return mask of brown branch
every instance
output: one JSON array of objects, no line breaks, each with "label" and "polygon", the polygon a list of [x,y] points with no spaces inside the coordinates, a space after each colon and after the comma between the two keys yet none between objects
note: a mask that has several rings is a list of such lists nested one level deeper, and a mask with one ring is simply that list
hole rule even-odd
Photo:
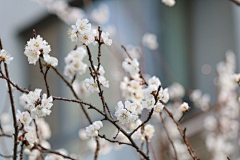
[{"label": "brown branch", "polygon": [[71,84],[73,84],[76,78],[76,74],[75,74],[71,82]]},{"label": "brown branch", "polygon": [[68,159],[75,160],[77,160],[69,156],[62,154],[59,152],[48,149],[44,147],[39,144],[36,146],[35,145],[35,149],[37,149],[41,152],[48,153],[52,153],[63,157]]},{"label": "brown branch", "polygon": [[98,58],[97,56],[98,62],[97,72],[98,74],[101,63],[100,61],[101,53],[101,48],[102,42],[101,44],[101,39],[102,29],[101,31],[100,26],[98,26],[99,37],[97,43],[98,41]]},{"label": "brown branch", "polygon": [[150,143],[150,147],[152,151],[154,159],[155,160],[157,160],[156,154],[154,150],[153,146],[151,142],[148,143]]},{"label": "brown branch", "polygon": [[0,134],[0,137],[5,137],[12,138],[12,135],[4,134]]},{"label": "brown branch", "polygon": [[148,157],[150,152],[149,147],[149,142],[147,137],[145,137],[146,143],[147,153]]},{"label": "brown branch", "polygon": [[[129,135],[132,136],[138,129],[142,127],[151,119],[154,109],[152,108],[147,119],[140,125],[132,131]],[[156,95],[154,96],[155,100],[155,104],[153,105],[156,105],[158,101],[158,97],[157,99],[160,89],[161,89],[161,85],[159,85]]]},{"label": "brown branch", "polygon": [[175,157],[176,160],[178,160],[177,152],[173,142],[167,129],[165,125],[165,123],[162,116],[162,112],[159,113],[161,120],[162,124],[168,138],[168,139],[171,144],[174,151]]},{"label": "brown branch", "polygon": [[94,158],[94,160],[97,160],[98,159],[98,155],[100,150],[100,144],[97,136],[96,139],[96,148]]},{"label": "brown branch", "polygon": [[132,146],[132,144],[130,143],[122,142],[115,140],[108,139],[105,135],[102,135],[98,134],[99,137],[104,139],[112,143],[118,143],[119,145],[123,145],[121,144]]},{"label": "brown branch", "polygon": [[227,155],[227,159],[230,160],[230,159]]},{"label": "brown branch", "polygon": [[46,87],[47,93],[47,97],[51,96],[50,95],[50,93],[49,86],[47,80],[47,73],[50,68],[48,67],[47,66],[46,70],[44,74],[42,63],[41,62],[41,58],[39,58],[39,63],[40,71],[43,75],[44,76],[44,80]]},{"label": "brown branch", "polygon": [[186,135],[186,127],[184,130],[182,127],[174,118],[172,113],[168,110],[166,106],[164,106],[164,108],[168,115],[174,122],[176,124],[179,131],[182,137],[184,142],[186,145],[189,152],[189,153],[194,160],[198,160],[197,156],[196,156],[194,151],[190,143],[189,142],[189,141]]},{"label": "brown branch", "polygon": [[[95,68],[93,63],[92,56],[90,50],[88,46],[86,46],[89,58],[89,61],[91,65],[91,67],[95,74],[94,78],[93,76],[94,80],[95,80],[96,77],[96,81],[98,86],[99,92],[99,96],[102,102],[104,113],[105,111],[106,117],[107,115],[106,111],[105,107],[106,107],[111,118],[114,119],[108,106],[103,95],[103,92],[101,88],[100,82],[98,77],[98,73]],[[99,62],[100,64],[100,61]]]},{"label": "brown branch", "polygon": [[231,1],[237,5],[240,6],[240,1],[236,0],[229,0]]},{"label": "brown branch", "polygon": [[23,158],[23,153],[25,142],[23,141],[21,145],[20,158],[20,160],[24,159]]},{"label": "brown branch", "polygon": [[[13,155],[13,159],[16,160],[17,158],[17,154],[18,138],[18,131],[19,133],[17,122],[15,108],[13,95],[11,85],[9,81],[7,81],[8,86],[8,90],[10,98],[12,113],[13,118],[14,130],[15,130],[14,133],[14,142]],[[4,63],[5,70],[6,76],[10,81],[9,75],[8,68],[6,63]]]},{"label": "brown branch", "polygon": [[9,158],[13,158],[13,156],[11,155],[6,155],[0,154],[0,157]]}]

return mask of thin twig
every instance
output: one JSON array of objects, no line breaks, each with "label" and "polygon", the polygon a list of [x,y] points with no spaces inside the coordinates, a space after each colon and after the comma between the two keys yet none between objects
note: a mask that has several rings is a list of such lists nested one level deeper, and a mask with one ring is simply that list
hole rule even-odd
[{"label": "thin twig", "polygon": [[23,159],[23,152],[25,143],[24,140],[21,144],[20,159],[21,160]]},{"label": "thin twig", "polygon": [[35,146],[35,149],[37,149],[41,152],[47,153],[51,153],[62,156],[62,157],[73,160],[77,160],[69,156],[62,154],[59,152],[48,149],[44,147],[39,144],[38,146]]},{"label": "thin twig", "polygon": [[174,122],[176,124],[179,131],[182,137],[184,142],[186,145],[189,152],[189,153],[194,160],[198,160],[197,156],[196,156],[194,151],[190,143],[189,142],[189,141],[186,135],[186,127],[184,130],[182,127],[174,118],[172,113],[168,110],[166,106],[164,106],[164,108],[168,115]]},{"label": "thin twig", "polygon": [[[18,132],[19,132],[17,123],[16,114],[15,108],[13,95],[11,85],[9,81],[7,81],[8,86],[8,90],[10,98],[12,113],[14,128],[15,132],[14,130],[14,142],[13,155],[13,159],[16,160],[17,158],[17,154],[18,138]],[[6,63],[4,63],[5,70],[6,76],[10,81],[9,75],[8,68],[8,67]]]},{"label": "thin twig", "polygon": [[237,5],[240,6],[240,1],[236,0],[229,0],[231,1]]},{"label": "thin twig", "polygon": [[42,64],[41,59],[42,58],[39,58],[39,64],[40,70],[44,77],[44,81],[46,86],[47,93],[47,97],[51,96],[50,95],[50,93],[49,86],[47,80],[47,76],[48,70],[51,68],[47,67],[45,73],[44,73]]},{"label": "thin twig", "polygon": [[162,112],[159,113],[161,120],[162,124],[168,138],[169,142],[170,142],[173,149],[175,155],[175,159],[178,160],[177,152],[173,142],[167,129],[165,125],[165,123],[162,116]]},{"label": "thin twig", "polygon": [[98,137],[94,138],[96,139],[96,148],[94,158],[94,160],[97,160],[98,159],[98,155],[100,150],[100,146],[99,142]]}]

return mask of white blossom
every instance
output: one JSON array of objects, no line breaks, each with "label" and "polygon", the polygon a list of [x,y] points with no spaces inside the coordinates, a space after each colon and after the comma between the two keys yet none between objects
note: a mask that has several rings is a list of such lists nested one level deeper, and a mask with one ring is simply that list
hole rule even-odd
[{"label": "white blossom", "polygon": [[36,106],[36,108],[31,109],[31,113],[32,117],[37,118],[35,117],[41,118],[47,116],[45,115],[50,115],[51,111],[52,110],[50,110],[53,105],[53,100],[52,96],[51,96],[47,98],[47,95],[45,94],[43,94],[41,102],[41,104]]},{"label": "white blossom", "polygon": [[180,105],[179,109],[183,112],[185,112],[189,110],[190,108],[188,104],[189,103],[184,102]]},{"label": "white blossom", "polygon": [[1,123],[6,123],[10,122],[10,117],[9,113],[3,112],[5,113],[2,113],[0,117],[1,117],[0,120],[1,118]]},{"label": "white blossom", "polygon": [[109,46],[111,46],[112,42],[112,39],[109,38],[110,34],[107,32],[102,32],[101,35],[101,42]]},{"label": "white blossom", "polygon": [[80,74],[81,75],[85,73],[87,68],[87,64],[84,63],[83,60],[86,55],[87,55],[87,50],[82,47],[77,47],[76,49],[71,51],[65,59],[65,61],[66,65],[64,70],[64,74],[70,77],[71,79],[76,73],[76,72]]},{"label": "white blossom", "polygon": [[157,36],[155,34],[149,33],[145,33],[143,36],[142,41],[143,45],[147,47],[152,50],[156,50],[158,47]]},{"label": "white blossom", "polygon": [[176,0],[162,0],[162,4],[163,3],[168,6],[170,7],[174,6],[176,2],[174,1]]},{"label": "white blossom", "polygon": [[15,58],[11,57],[12,56],[8,53],[7,52],[7,51],[3,49],[0,51],[0,61],[1,61],[7,64],[11,64],[9,63]]},{"label": "white blossom", "polygon": [[109,9],[107,5],[102,3],[102,4],[99,5],[98,8],[93,10],[91,14],[93,20],[98,24],[104,24],[109,20],[110,12],[109,14]]},{"label": "white blossom", "polygon": [[73,84],[73,88],[75,92],[76,92],[79,97],[84,98],[88,97],[89,96],[89,92],[85,86],[84,83],[79,81],[75,80]]},{"label": "white blossom", "polygon": [[38,141],[35,130],[35,128],[29,126],[25,128],[25,132],[27,132],[24,136],[26,141],[27,141],[29,145],[28,145],[30,148],[34,146],[34,143]]},{"label": "white blossom", "polygon": [[119,121],[120,122],[123,124],[127,123],[131,123],[135,121],[138,117],[137,112],[134,110],[137,108],[136,104],[132,104],[128,101],[125,101],[125,109],[123,104],[122,101],[120,101],[117,103],[115,115]]},{"label": "white blossom", "polygon": [[39,34],[35,39],[35,37],[30,39],[27,43],[26,47],[25,48],[24,54],[28,57],[29,64],[33,64],[35,65],[38,60],[40,55],[42,54],[45,55],[49,54],[51,50],[50,45],[48,45],[48,43],[44,40],[43,39]]},{"label": "white blossom", "polygon": [[32,120],[31,115],[27,112],[20,112],[19,109],[16,115],[16,117],[18,124],[18,125],[20,128],[23,124],[25,128],[26,127],[29,126]]},{"label": "white blossom", "polygon": [[147,124],[144,128],[144,135],[148,137],[148,141],[149,140],[153,137],[155,130],[154,126],[150,124]]},{"label": "white blossom", "polygon": [[148,80],[148,85],[156,85],[154,86],[159,87],[161,84],[160,79],[155,76],[154,76]]},{"label": "white blossom", "polygon": [[48,65],[55,67],[58,65],[58,59],[47,54],[45,54],[43,55],[44,59],[44,60],[47,64]]},{"label": "white blossom", "polygon": [[143,101],[142,104],[143,108],[150,109],[152,109],[154,106],[156,101],[155,100],[154,96],[152,95],[150,95],[146,97],[146,101]]},{"label": "white blossom", "polygon": [[86,126],[86,130],[87,136],[92,138],[93,137],[99,136],[98,135],[99,130],[103,127],[103,125],[101,121],[94,121],[96,122],[92,122],[94,123],[92,124],[87,127]]},{"label": "white blossom", "polygon": [[158,102],[154,107],[154,111],[156,112],[160,112],[164,109],[164,105],[162,103]]},{"label": "white blossom", "polygon": [[126,72],[129,72],[131,76],[133,76],[139,73],[140,69],[139,68],[139,61],[138,63],[137,59],[135,59],[131,60],[130,58],[126,58],[122,63],[122,66]]}]

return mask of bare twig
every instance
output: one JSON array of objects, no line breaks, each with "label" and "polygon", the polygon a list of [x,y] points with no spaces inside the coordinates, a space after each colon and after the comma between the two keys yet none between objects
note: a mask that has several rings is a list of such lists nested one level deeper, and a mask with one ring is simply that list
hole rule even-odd
[{"label": "bare twig", "polygon": [[165,123],[162,116],[162,112],[159,113],[161,120],[162,124],[168,138],[169,142],[170,142],[173,149],[175,155],[175,159],[178,160],[177,152],[173,142],[167,129],[165,125]]},{"label": "bare twig", "polygon": [[182,137],[184,142],[186,145],[189,152],[189,153],[194,160],[198,160],[197,156],[196,156],[194,151],[190,143],[189,142],[189,141],[186,135],[186,127],[184,130],[182,127],[174,118],[172,113],[168,110],[166,106],[164,106],[164,108],[168,115],[174,122],[176,124],[179,131]]},{"label": "bare twig", "polygon": [[[99,96],[101,99],[103,107],[103,109],[107,117],[106,109],[107,109],[109,114],[112,119],[114,119],[108,106],[103,95],[103,90],[101,88],[100,82],[98,77],[98,73],[95,68],[93,63],[92,56],[92,55],[88,46],[86,46],[89,58],[89,61],[91,65],[91,67],[95,74],[94,78],[93,76],[94,80],[95,80],[96,77],[96,81],[98,86],[99,92]],[[99,62],[100,64],[100,61]]]},{"label": "bare twig", "polygon": [[62,156],[62,157],[73,160],[77,160],[69,156],[62,154],[59,152],[48,149],[44,147],[39,144],[36,146],[35,145],[35,149],[37,149],[41,152],[47,153],[51,153]]},{"label": "bare twig", "polygon": [[46,86],[47,93],[47,97],[51,96],[50,95],[50,93],[49,86],[47,80],[47,75],[49,69],[51,69],[47,66],[45,73],[43,70],[42,61],[41,63],[41,58],[39,58],[39,64],[40,70],[44,77],[44,81]]},{"label": "bare twig", "polygon": [[[7,81],[8,86],[8,90],[10,98],[12,113],[14,128],[15,132],[14,130],[14,142],[13,155],[13,159],[16,160],[17,158],[17,154],[18,138],[18,132],[19,132],[17,123],[16,114],[15,108],[13,95],[11,85],[9,81]],[[5,70],[6,76],[10,81],[9,75],[8,68],[8,67],[6,63],[4,63]]]},{"label": "bare twig", "polygon": [[24,140],[21,144],[20,159],[21,160],[23,159],[23,152],[25,143]]},{"label": "bare twig", "polygon": [[240,6],[240,1],[236,0],[229,0],[231,1],[237,5]]},{"label": "bare twig", "polygon": [[94,160],[97,160],[98,159],[98,155],[100,150],[100,144],[98,138],[99,137],[94,138],[96,139],[96,148],[94,158]]}]

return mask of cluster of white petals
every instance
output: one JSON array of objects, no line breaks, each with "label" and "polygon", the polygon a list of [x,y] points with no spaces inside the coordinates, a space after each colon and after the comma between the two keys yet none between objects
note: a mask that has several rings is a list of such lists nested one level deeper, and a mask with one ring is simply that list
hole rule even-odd
[{"label": "cluster of white petals", "polygon": [[164,88],[160,87],[159,93],[158,90],[159,86],[161,86],[161,85],[160,79],[154,76],[148,80],[148,85],[149,85],[145,90],[144,88],[144,93],[145,101],[142,101],[142,104],[143,108],[150,109],[154,108],[155,111],[158,112],[162,111],[164,107],[163,103],[167,103],[169,101],[169,97],[168,88],[162,89]]},{"label": "cluster of white petals", "polygon": [[143,45],[147,47],[151,50],[156,50],[157,49],[159,45],[157,41],[157,36],[155,34],[149,33],[145,33],[143,36],[142,41]]},{"label": "cluster of white petals", "polygon": [[81,75],[85,73],[87,68],[87,64],[84,63],[83,60],[86,55],[87,55],[87,50],[82,47],[77,47],[77,48],[73,50],[65,57],[65,61],[66,65],[64,69],[64,74],[71,78],[78,73]]},{"label": "cluster of white petals", "polygon": [[15,58],[11,57],[12,56],[8,53],[7,52],[7,51],[3,49],[1,50],[0,51],[0,62],[3,62],[7,64],[11,64],[9,63]]},{"label": "cluster of white petals", "polygon": [[23,94],[20,98],[20,104],[26,109],[30,112],[32,118],[36,119],[37,118],[41,118],[47,116],[45,115],[50,115],[51,111],[52,110],[50,110],[53,105],[53,101],[52,96],[51,96],[47,98],[47,95],[45,94],[44,93],[41,98],[41,94],[42,89],[35,89],[35,92],[31,91],[27,94]]},{"label": "cluster of white petals", "polygon": [[[237,89],[238,87],[239,75],[235,74],[236,58],[234,54],[230,50],[226,54],[226,60],[221,62],[217,64],[217,71],[218,75],[217,79],[216,84],[218,88],[218,93],[216,109],[218,110],[218,116],[211,115],[207,116],[204,121],[204,126],[206,129],[208,134],[206,140],[206,145],[209,152],[213,153],[213,159],[215,160],[224,159],[226,156],[231,155],[236,152],[235,147],[236,149],[235,142],[238,138],[239,128],[239,106]],[[199,93],[195,93],[195,96],[192,96],[196,99],[202,95]]]},{"label": "cluster of white petals", "polygon": [[98,135],[99,130],[103,127],[103,123],[100,121],[94,121],[96,122],[92,122],[94,123],[92,124],[87,127],[86,128],[86,132],[87,136],[92,138],[93,137],[99,136]]},{"label": "cluster of white petals", "polygon": [[[72,25],[70,30],[69,31],[70,39],[74,42],[80,41],[83,45],[88,45],[92,43],[95,43],[95,40],[98,40],[99,36],[99,32],[95,29],[92,29],[91,22],[90,24],[88,19],[78,19],[75,25]],[[112,40],[108,37],[110,36],[108,32],[102,32],[101,35],[101,43],[105,44],[110,46],[112,44]]]},{"label": "cluster of white petals", "polygon": [[133,59],[133,60],[129,58],[127,58],[122,62],[122,66],[126,72],[129,72],[132,77],[133,77],[137,75],[138,75],[139,71],[140,71],[139,67],[139,63],[137,59]]},{"label": "cluster of white petals", "polygon": [[189,110],[190,108],[188,104],[189,103],[184,102],[180,105],[179,109],[183,112],[185,112]]},{"label": "cluster of white petals", "polygon": [[124,77],[122,82],[120,84],[120,88],[122,92],[122,96],[126,99],[124,100],[130,100],[136,103],[137,105],[137,109],[136,109],[139,114],[141,114],[142,110],[142,105],[141,103],[144,98],[144,94],[143,90],[142,79],[134,77],[134,79],[130,80],[129,81],[128,77]]},{"label": "cluster of white petals", "polygon": [[[93,77],[89,78],[86,78],[83,83],[84,83],[84,85],[87,89],[89,91],[92,93],[96,92],[94,91],[99,92],[99,90],[97,82],[97,78],[98,76],[99,83],[100,85],[105,87],[108,88],[109,88],[109,82],[104,76],[105,72],[104,68],[100,65],[99,70],[97,74],[93,73],[95,77],[95,81]],[[94,65],[96,72],[97,70],[97,68],[99,67],[95,66]]]},{"label": "cluster of white petals", "polygon": [[[129,101],[125,101],[124,105],[122,101],[120,101],[116,104],[118,105],[114,108],[116,109],[115,115],[119,121],[120,122],[123,124],[127,123],[131,123],[137,120],[138,116],[137,109],[136,111],[137,107],[136,103],[132,103]],[[125,108],[124,106],[125,105]]]},{"label": "cluster of white petals", "polygon": [[37,36],[30,39],[27,43],[25,47],[25,49],[24,53],[28,58],[29,64],[34,64],[34,66],[39,59],[41,55],[42,57],[43,55],[44,60],[47,64],[48,65],[56,67],[58,65],[58,61],[57,58],[50,56],[49,54],[51,50],[51,48],[49,44],[44,40],[43,39],[40,35],[37,35]]},{"label": "cluster of white petals", "polygon": [[[142,128],[139,128],[133,135],[133,139],[135,139],[142,142],[146,140],[145,139],[146,137],[148,141],[150,141],[154,135],[155,131],[155,129],[153,125],[149,124],[148,124],[144,126],[143,132],[142,133]],[[134,130],[136,128],[143,123],[142,122],[139,118],[136,122],[132,123],[130,129]]]},{"label": "cluster of white petals", "polygon": [[162,4],[163,3],[168,6],[171,7],[175,5],[176,3],[176,1],[174,0],[162,0]]}]

